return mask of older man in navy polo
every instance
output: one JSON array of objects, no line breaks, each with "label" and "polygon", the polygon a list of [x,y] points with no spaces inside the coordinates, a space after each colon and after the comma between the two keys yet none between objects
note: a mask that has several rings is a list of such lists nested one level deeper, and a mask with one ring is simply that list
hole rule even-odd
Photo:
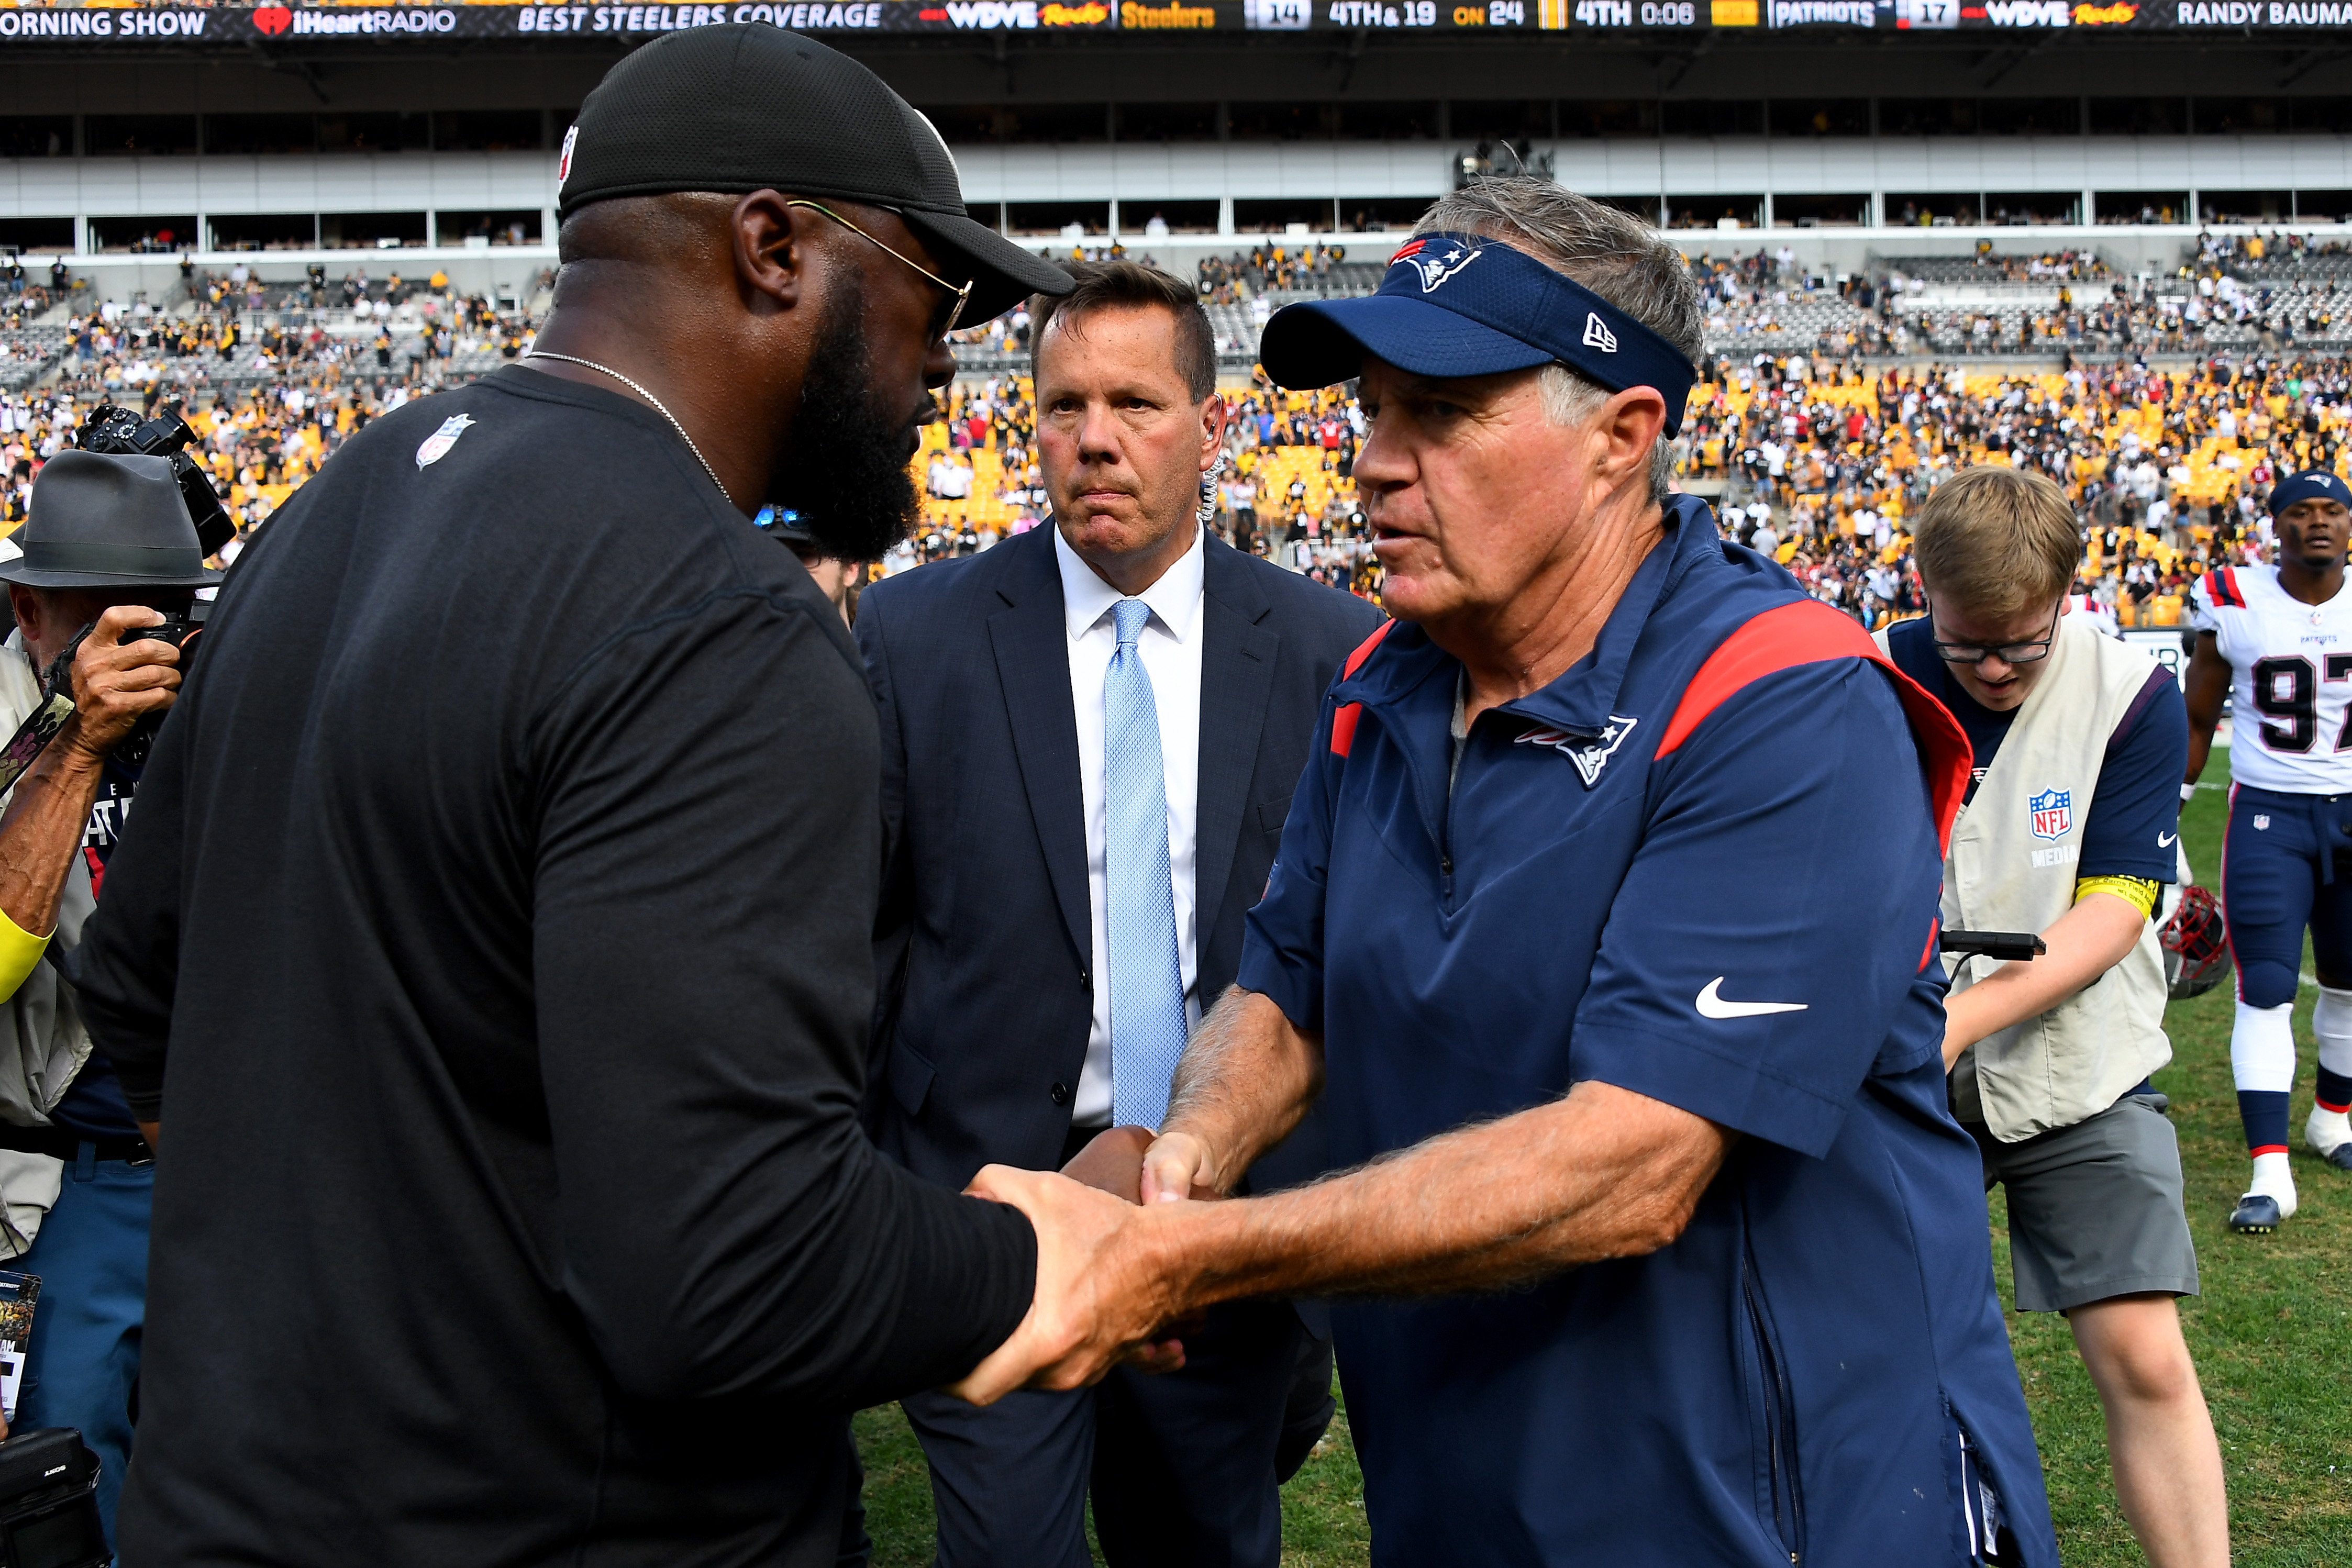
[{"label": "older man in navy polo", "polygon": [[[1721,541],[1705,507],[1672,492],[1664,442],[1679,426],[1700,333],[1696,296],[1676,256],[1643,225],[1542,182],[1494,180],[1441,201],[1370,298],[1293,307],[1268,324],[1264,362],[1285,385],[1320,385],[1359,374],[1373,428],[1355,467],[1398,621],[1352,657],[1331,695],[1239,973],[1187,1049],[1171,1112],[1145,1158],[1140,1211],[1044,1176],[989,1168],[974,1188],[1041,1212],[1092,1212],[1083,1286],[1043,1292],[1023,1329],[964,1385],[978,1399],[1021,1381],[1076,1382],[1200,1303],[1267,1291],[1328,1293],[1379,1564],[2056,1564],[2038,1459],[1994,1294],[1977,1151],[1946,1109],[1937,910],[1942,846],[1967,781],[1966,739],[1942,708],[1769,560]],[[1343,1176],[1293,1193],[1209,1203],[1318,1095]]]}]

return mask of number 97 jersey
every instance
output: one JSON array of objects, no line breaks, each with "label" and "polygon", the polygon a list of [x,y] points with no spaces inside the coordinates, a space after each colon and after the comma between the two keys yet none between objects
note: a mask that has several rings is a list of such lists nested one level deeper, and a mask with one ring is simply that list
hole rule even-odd
[{"label": "number 97 jersey", "polygon": [[2233,782],[2269,790],[2305,794],[2352,793],[2352,592],[2341,591],[2323,605],[2306,605],[2280,588],[2273,566],[2216,568],[2197,581],[2190,599],[2190,623],[2197,631],[2214,632],[2219,652],[2233,670],[2234,713],[2230,763]]}]

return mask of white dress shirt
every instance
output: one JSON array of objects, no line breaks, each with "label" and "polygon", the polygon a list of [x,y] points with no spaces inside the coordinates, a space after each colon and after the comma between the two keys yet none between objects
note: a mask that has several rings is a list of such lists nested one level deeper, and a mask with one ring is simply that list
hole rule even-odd
[{"label": "white dress shirt", "polygon": [[[1105,826],[1104,688],[1108,667],[1118,648],[1113,608],[1122,596],[1082,560],[1055,528],[1055,549],[1062,582],[1082,789],[1092,948],[1093,1009],[1087,1055],[1074,1102],[1073,1124],[1081,1127],[1108,1126],[1112,1115],[1111,988],[1108,967]],[[1138,643],[1152,687],[1161,745],[1179,957],[1189,1028],[1200,1019],[1194,875],[1202,668],[1201,622],[1205,558],[1197,528],[1192,547],[1139,596],[1151,611]]]}]

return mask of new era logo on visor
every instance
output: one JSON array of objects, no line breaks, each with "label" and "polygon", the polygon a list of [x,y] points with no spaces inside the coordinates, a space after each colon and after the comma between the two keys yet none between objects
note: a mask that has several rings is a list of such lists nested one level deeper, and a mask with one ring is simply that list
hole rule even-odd
[{"label": "new era logo on visor", "polygon": [[556,184],[559,195],[570,173],[578,131],[576,124],[567,130],[561,150]]},{"label": "new era logo on visor", "polygon": [[1582,338],[1584,345],[1612,353],[1616,352],[1619,347],[1618,340],[1595,312],[1589,312]]}]

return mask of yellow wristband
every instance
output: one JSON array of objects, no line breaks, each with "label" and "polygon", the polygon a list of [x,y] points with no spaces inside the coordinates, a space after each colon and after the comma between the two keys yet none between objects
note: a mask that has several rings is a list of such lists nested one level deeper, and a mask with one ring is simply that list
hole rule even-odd
[{"label": "yellow wristband", "polygon": [[4,911],[0,911],[0,1001],[12,998],[42,958],[50,939],[47,936],[36,936],[23,931]]},{"label": "yellow wristband", "polygon": [[2137,908],[2144,917],[2151,917],[2160,893],[2161,883],[2154,880],[2120,876],[2099,876],[2077,879],[2074,890],[2074,901],[2077,904],[2085,897],[2093,894],[2105,893],[2119,898]]}]

